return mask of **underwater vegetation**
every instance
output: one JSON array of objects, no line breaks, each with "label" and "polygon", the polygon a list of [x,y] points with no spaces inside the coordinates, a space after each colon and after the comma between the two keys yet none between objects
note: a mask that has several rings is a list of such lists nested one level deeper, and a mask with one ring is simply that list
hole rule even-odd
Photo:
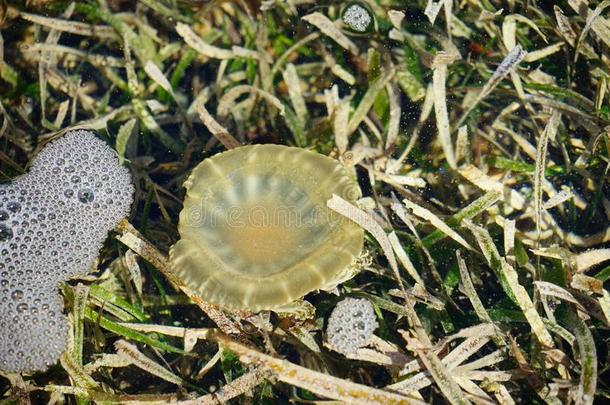
[{"label": "underwater vegetation", "polygon": [[0,403],[266,404],[311,403],[389,404],[602,403],[609,398],[610,256],[610,9],[608,1],[448,0],[235,0],[19,0],[0,3]]}]

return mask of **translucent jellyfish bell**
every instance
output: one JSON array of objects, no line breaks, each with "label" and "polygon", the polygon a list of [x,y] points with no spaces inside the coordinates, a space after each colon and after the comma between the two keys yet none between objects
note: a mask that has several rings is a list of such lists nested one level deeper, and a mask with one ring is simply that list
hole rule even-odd
[{"label": "translucent jellyfish bell", "polygon": [[351,202],[360,197],[360,189],[338,162],[328,157],[298,148],[276,145],[252,145],[234,149],[205,160],[195,168],[185,184],[187,191],[178,227],[181,238],[170,250],[170,259],[173,270],[190,288],[199,293],[204,300],[231,309],[255,311],[279,307],[301,297],[314,290],[331,287],[339,281],[355,257],[359,256],[363,243],[363,232],[360,227],[326,207],[326,202],[334,193]]}]

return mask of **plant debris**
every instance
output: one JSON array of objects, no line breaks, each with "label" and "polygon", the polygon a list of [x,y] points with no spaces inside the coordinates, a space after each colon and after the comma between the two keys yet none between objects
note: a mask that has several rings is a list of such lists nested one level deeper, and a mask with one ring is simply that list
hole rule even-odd
[{"label": "plant debris", "polygon": [[[319,2],[312,0],[224,1],[20,0],[0,3],[0,177],[7,183],[29,171],[29,164],[45,143],[73,130],[91,130],[115,149],[121,163],[130,169],[136,190],[131,215],[106,242],[89,274],[63,283],[60,289],[71,328],[67,348],[56,365],[35,374],[5,374],[0,380],[3,403],[247,403],[321,403],[328,400],[355,403],[507,403],[590,404],[608,399],[610,304],[610,9],[608,1],[438,1],[360,0]],[[258,143],[274,143],[299,147],[335,158],[358,181],[364,197],[350,202],[334,195],[326,205],[365,230],[364,252],[346,271],[350,275],[330,291],[318,291],[275,311],[252,313],[225,310],[202,300],[168,266],[167,253],[178,240],[177,224],[185,193],[183,182],[201,161],[231,148]],[[346,354],[328,348],[325,332],[332,309],[344,298],[367,300],[373,307],[378,327],[366,346]]]}]

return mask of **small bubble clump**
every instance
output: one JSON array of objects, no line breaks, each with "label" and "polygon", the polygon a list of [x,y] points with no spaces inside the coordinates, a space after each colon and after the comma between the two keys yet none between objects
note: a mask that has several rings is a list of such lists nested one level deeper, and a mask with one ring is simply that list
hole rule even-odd
[{"label": "small bubble clump", "polygon": [[58,291],[59,284],[71,277],[88,272],[109,232],[129,213],[134,191],[129,171],[120,165],[114,152],[107,144],[88,131],[73,131],[47,145],[33,161],[30,172],[8,184],[0,184],[0,370],[7,372],[28,372],[42,370],[55,363],[66,347],[69,324],[63,312],[63,301]]},{"label": "small bubble clump", "polygon": [[344,10],[342,17],[342,19],[345,25],[352,30],[358,33],[364,33],[368,31],[372,22],[372,18],[370,12],[363,6],[357,3],[353,3],[355,4],[348,5]]},{"label": "small bubble clump", "polygon": [[331,347],[338,352],[347,355],[352,354],[358,349],[367,345],[372,337],[375,330],[378,326],[372,304],[367,299],[346,298],[336,305],[329,318],[327,328],[327,340]]}]

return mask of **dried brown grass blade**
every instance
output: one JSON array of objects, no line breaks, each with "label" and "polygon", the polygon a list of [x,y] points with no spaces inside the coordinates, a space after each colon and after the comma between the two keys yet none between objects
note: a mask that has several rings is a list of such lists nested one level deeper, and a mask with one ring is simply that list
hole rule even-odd
[{"label": "dried brown grass blade", "polygon": [[205,302],[187,287],[182,282],[171,270],[167,258],[163,255],[152,245],[148,242],[144,240],[137,230],[126,220],[122,220],[116,228],[121,234],[118,238],[120,241],[155,267],[175,286],[182,291],[210,317],[219,327],[225,333],[236,335],[240,335],[241,331],[237,324],[232,321],[216,306]]},{"label": "dried brown grass blade", "polygon": [[422,402],[404,395],[366,386],[314,371],[292,363],[286,360],[278,359],[236,342],[225,335],[218,334],[213,338],[225,348],[237,354],[242,362],[259,366],[271,370],[278,380],[307,390],[317,395],[353,404],[363,405],[416,404],[423,404]]},{"label": "dried brown grass blade", "polygon": [[[455,155],[451,138],[450,127],[446,101],[446,90],[445,85],[447,74],[447,63],[437,63],[433,71],[434,111],[435,109],[436,122],[439,139],[444,152],[446,160],[450,167],[454,169],[457,167]],[[441,59],[437,57],[436,59]]]},{"label": "dried brown grass blade", "polygon": [[561,115],[556,111],[554,111],[540,138],[537,149],[534,182],[534,196],[535,216],[538,238],[540,238],[542,217],[542,185],[544,181],[544,175],[546,168],[546,159],[549,139],[554,139],[560,122]]},{"label": "dried brown grass blade", "polygon": [[468,220],[464,220],[464,224],[471,230],[475,237],[490,266],[497,275],[506,293],[518,304],[531,327],[534,334],[543,345],[550,347],[554,346],[553,339],[544,324],[525,288],[519,283],[517,271],[502,257],[499,254],[491,236],[487,230],[474,224]]},{"label": "dried brown grass blade", "polygon": [[29,13],[21,12],[20,17],[28,21],[56,30],[84,36],[95,36],[101,38],[117,38],[117,34],[113,28],[108,26],[99,26],[78,22],[54,18],[46,17]]},{"label": "dried brown grass blade", "polygon": [[361,226],[375,237],[380,244],[387,258],[394,273],[402,293],[405,300],[405,306],[411,325],[414,329],[419,343],[415,346],[419,347],[416,352],[434,379],[436,383],[447,400],[453,404],[466,404],[470,402],[465,399],[459,387],[436,355],[429,350],[431,346],[431,340],[425,331],[417,314],[414,309],[413,303],[407,294],[399,274],[396,259],[393,252],[391,243],[385,232],[377,222],[368,214],[354,206],[337,195],[333,195],[333,197],[327,201],[327,206]]},{"label": "dried brown grass blade", "polygon": [[329,18],[319,12],[315,12],[302,17],[302,19],[318,28],[323,33],[343,48],[356,55],[359,53],[358,47],[344,34],[337,27]]},{"label": "dried brown grass blade", "polygon": [[485,84],[475,99],[463,114],[455,127],[460,127],[468,116],[481,101],[490,94],[493,90],[506,76],[510,74],[527,54],[527,52],[522,49],[520,45],[516,45],[508,54],[489,79]]},{"label": "dried brown grass blade", "polygon": [[230,134],[227,129],[226,129],[215,120],[207,110],[204,105],[201,103],[197,104],[196,108],[200,118],[204,124],[208,129],[221,143],[228,150],[241,146],[241,143]]},{"label": "dried brown grass blade", "polygon": [[606,261],[610,260],[610,249],[597,249],[595,250],[591,250],[578,254],[574,259],[576,266],[576,272],[583,272],[596,265]]},{"label": "dried brown grass blade", "polygon": [[474,250],[470,244],[465,240],[455,231],[446,224],[439,218],[430,211],[425,208],[418,205],[404,198],[403,202],[408,209],[412,210],[413,214],[417,216],[430,222],[432,225],[455,241],[469,250]]},{"label": "dried brown grass blade", "polygon": [[274,374],[270,370],[264,367],[258,367],[237,378],[224,386],[216,392],[191,400],[182,401],[176,402],[176,405],[217,405],[224,404],[231,400],[252,390],[266,379],[270,378]]},{"label": "dried brown grass blade", "polygon": [[138,367],[164,380],[180,386],[184,385],[185,381],[170,371],[160,365],[139,351],[135,345],[131,344],[124,340],[119,340],[114,344],[118,355],[123,357]]},{"label": "dried brown grass blade", "polygon": [[236,57],[235,53],[231,50],[223,49],[209,44],[204,41],[193,31],[191,27],[186,24],[179,22],[176,26],[176,31],[190,47],[202,55],[216,59],[231,59]]}]

